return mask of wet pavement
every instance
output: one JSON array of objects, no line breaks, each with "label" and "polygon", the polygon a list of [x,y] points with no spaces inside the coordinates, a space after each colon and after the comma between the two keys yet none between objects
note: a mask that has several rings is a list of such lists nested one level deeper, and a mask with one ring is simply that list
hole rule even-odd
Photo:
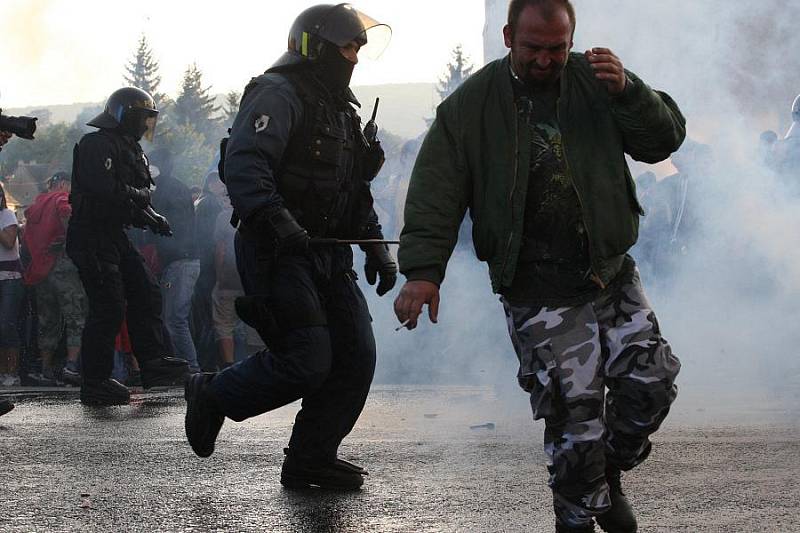
[{"label": "wet pavement", "polygon": [[[136,394],[131,406],[91,409],[79,405],[75,389],[40,391],[0,391],[12,396],[18,408],[0,419],[0,531],[236,531],[315,532],[552,531],[551,504],[541,448],[542,424],[532,424],[525,396],[510,386],[506,392],[484,387],[375,386],[359,424],[340,450],[340,455],[371,470],[363,491],[339,494],[316,490],[295,492],[282,489],[277,479],[297,404],[239,424],[227,420],[211,459],[196,458],[183,438],[184,403],[180,391]],[[708,397],[687,392],[677,403],[671,418],[657,438],[655,451],[647,463],[623,479],[628,493],[639,514],[642,532],[800,532],[800,512],[800,412],[796,395],[744,399],[733,390],[728,397],[714,396],[715,407],[709,407]]]}]

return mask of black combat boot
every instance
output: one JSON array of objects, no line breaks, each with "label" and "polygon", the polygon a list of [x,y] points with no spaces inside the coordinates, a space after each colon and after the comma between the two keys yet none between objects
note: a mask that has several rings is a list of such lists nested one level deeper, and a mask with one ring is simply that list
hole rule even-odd
[{"label": "black combat boot", "polygon": [[187,361],[179,358],[167,357],[153,359],[140,362],[140,369],[143,388],[179,386],[184,385],[186,379],[189,374],[189,369]]},{"label": "black combat boot", "polygon": [[213,378],[215,374],[211,373],[198,373],[188,377],[185,386],[185,398],[187,402],[187,409],[185,419],[185,430],[187,439],[193,450],[200,457],[209,457],[213,453],[216,439],[224,422],[225,416],[216,408],[214,399],[208,389],[208,384]]},{"label": "black combat boot", "polygon": [[0,416],[7,414],[9,412],[14,409],[15,405],[11,402],[8,400],[4,399],[0,399]]},{"label": "black combat boot", "polygon": [[284,449],[285,457],[282,469],[280,482],[284,487],[292,489],[305,489],[316,487],[323,489],[345,491],[358,489],[363,485],[364,477],[369,473],[363,468],[338,458],[332,462],[321,462],[298,456],[288,449]]},{"label": "black combat boot", "polygon": [[84,379],[81,387],[80,400],[84,405],[101,406],[126,405],[130,403],[130,392],[126,387],[114,379],[108,378],[109,379],[97,380]]},{"label": "black combat boot", "polygon": [[577,528],[561,524],[557,519],[555,533],[595,533],[594,523],[589,524],[589,525]]},{"label": "black combat boot", "polygon": [[620,470],[609,466],[606,470],[606,479],[610,490],[611,508],[605,513],[596,517],[596,521],[605,532],[610,533],[636,533],[638,529],[637,522],[632,508],[621,488],[621,474]]}]

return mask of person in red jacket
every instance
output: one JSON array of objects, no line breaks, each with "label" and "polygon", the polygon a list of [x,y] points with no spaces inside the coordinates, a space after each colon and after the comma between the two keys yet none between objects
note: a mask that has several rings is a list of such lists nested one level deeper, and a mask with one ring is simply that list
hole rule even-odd
[{"label": "person in red jacket", "polygon": [[64,252],[65,230],[72,211],[69,199],[71,185],[70,176],[62,171],[49,178],[47,191],[37,196],[33,204],[25,210],[26,228],[24,235],[25,244],[30,253],[31,260],[24,274],[25,285],[35,286],[39,321],[38,343],[42,362],[42,373],[44,378],[55,381],[58,376],[54,367],[54,353],[63,334],[66,333],[67,361],[62,373],[64,381],[79,385],[80,377],[78,361],[87,308],[86,296],[82,287],[76,267]]}]

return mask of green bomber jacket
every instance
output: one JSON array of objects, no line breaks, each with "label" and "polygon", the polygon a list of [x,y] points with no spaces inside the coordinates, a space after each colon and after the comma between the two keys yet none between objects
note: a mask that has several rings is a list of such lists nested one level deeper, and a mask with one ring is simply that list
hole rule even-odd
[{"label": "green bomber jacket", "polygon": [[[490,63],[474,74],[438,106],[436,118],[426,136],[412,172],[404,215],[405,220],[398,257],[401,271],[409,280],[425,279],[440,285],[445,276],[446,266],[457,241],[459,227],[468,208],[473,222],[472,238],[477,257],[488,264],[493,288],[497,293],[512,284],[521,245],[531,151],[530,133],[524,113],[516,108],[508,57]],[[636,160],[653,164],[665,160],[680,147],[685,137],[685,119],[670,95],[652,89],[628,70],[628,85],[622,94],[613,98],[596,78],[588,60],[581,54],[571,53],[563,73],[557,111],[569,175],[578,194],[589,243],[592,271],[607,285],[619,271],[623,256],[637,240],[639,216],[644,214],[636,196],[635,185],[625,158],[626,153]]]}]

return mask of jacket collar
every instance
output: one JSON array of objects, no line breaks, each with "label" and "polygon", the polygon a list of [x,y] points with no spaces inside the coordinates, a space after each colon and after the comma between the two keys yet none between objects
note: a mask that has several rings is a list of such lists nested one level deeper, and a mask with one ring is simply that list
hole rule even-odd
[{"label": "jacket collar", "polygon": [[[507,95],[511,100],[509,109],[504,105],[504,111],[513,110],[514,104],[514,92],[513,83],[523,83],[516,75],[513,71],[510,61],[510,52],[503,59],[499,61],[499,65],[495,73],[495,80],[499,87],[502,94]],[[574,57],[575,53],[570,53],[563,72],[559,81],[560,85],[559,93],[562,99],[567,95],[575,59]]]}]

